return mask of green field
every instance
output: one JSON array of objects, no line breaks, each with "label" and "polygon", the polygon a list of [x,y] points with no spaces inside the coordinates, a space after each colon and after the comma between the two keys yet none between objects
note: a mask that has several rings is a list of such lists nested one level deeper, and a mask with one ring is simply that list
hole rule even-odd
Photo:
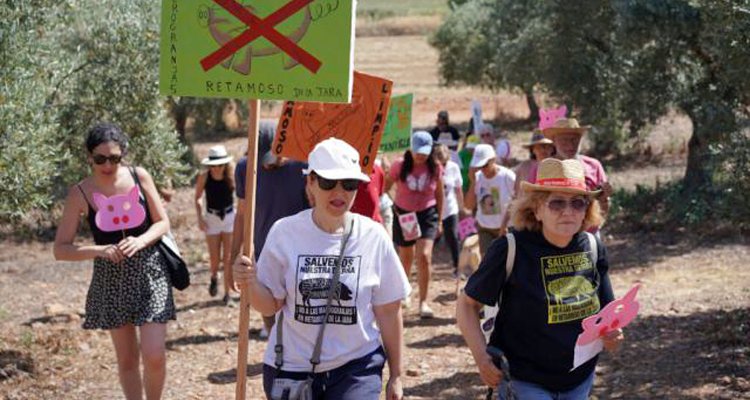
[{"label": "green field", "polygon": [[401,15],[427,15],[444,14],[449,11],[448,0],[359,0],[357,3],[357,11],[358,15],[379,18]]}]

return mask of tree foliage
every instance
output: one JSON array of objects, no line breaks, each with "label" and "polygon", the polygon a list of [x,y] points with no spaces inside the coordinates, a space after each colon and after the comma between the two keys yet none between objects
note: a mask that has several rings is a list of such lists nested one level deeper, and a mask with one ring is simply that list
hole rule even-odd
[{"label": "tree foliage", "polygon": [[596,125],[592,133],[599,154],[619,151],[618,147],[627,134],[635,136],[670,110],[677,109],[689,116],[693,123],[684,188],[689,191],[717,184],[719,175],[726,171],[727,163],[712,161],[712,147],[726,142],[748,116],[750,101],[750,76],[747,72],[750,56],[750,0],[731,1],[695,0],[624,0],[569,2],[560,0],[543,2],[528,0],[471,0],[455,8],[431,41],[441,55],[441,73],[446,83],[524,90],[532,86],[577,109],[581,120]]},{"label": "tree foliage", "polygon": [[45,209],[62,196],[67,186],[83,177],[87,171],[83,142],[87,131],[97,121],[109,121],[119,124],[131,138],[130,162],[148,168],[159,185],[169,180],[176,184],[185,183],[191,174],[189,149],[179,141],[158,91],[159,2],[146,1],[38,0],[6,0],[0,7],[0,171],[0,220],[21,218],[32,209]]}]

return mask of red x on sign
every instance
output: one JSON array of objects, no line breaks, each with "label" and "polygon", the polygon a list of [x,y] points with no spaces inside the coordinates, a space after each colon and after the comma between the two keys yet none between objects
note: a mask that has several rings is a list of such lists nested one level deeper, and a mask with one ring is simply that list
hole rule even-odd
[{"label": "red x on sign", "polygon": [[201,65],[204,71],[208,71],[252,41],[262,36],[274,44],[280,49],[315,74],[321,66],[321,62],[288,38],[277,31],[274,26],[288,18],[314,0],[293,0],[288,3],[264,19],[260,19],[234,0],[212,0],[225,9],[248,26],[246,30],[238,36],[226,43],[222,47],[201,60]]}]

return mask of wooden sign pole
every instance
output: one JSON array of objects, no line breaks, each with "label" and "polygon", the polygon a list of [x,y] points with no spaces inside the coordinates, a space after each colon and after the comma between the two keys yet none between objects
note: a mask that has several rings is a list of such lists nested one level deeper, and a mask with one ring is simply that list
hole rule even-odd
[{"label": "wooden sign pole", "polygon": [[[249,112],[248,142],[247,151],[245,194],[244,236],[242,254],[254,260],[254,248],[255,200],[257,175],[256,169],[258,154],[257,146],[259,133],[260,107],[260,99],[251,99],[248,104]],[[249,332],[249,315],[250,309],[249,288],[245,285],[241,290],[240,313],[240,320],[238,336],[238,350],[236,392],[235,400],[245,400],[246,394],[247,367]]]}]

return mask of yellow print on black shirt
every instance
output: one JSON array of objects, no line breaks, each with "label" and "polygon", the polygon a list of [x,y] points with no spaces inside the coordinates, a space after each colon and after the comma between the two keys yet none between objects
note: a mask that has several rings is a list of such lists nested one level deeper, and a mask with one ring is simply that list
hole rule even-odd
[{"label": "yellow print on black shirt", "polygon": [[597,293],[598,279],[596,279],[596,272],[587,252],[582,252],[557,256],[541,257],[542,276],[548,302],[548,323],[553,324],[579,320],[594,314],[599,311],[600,305]]}]

